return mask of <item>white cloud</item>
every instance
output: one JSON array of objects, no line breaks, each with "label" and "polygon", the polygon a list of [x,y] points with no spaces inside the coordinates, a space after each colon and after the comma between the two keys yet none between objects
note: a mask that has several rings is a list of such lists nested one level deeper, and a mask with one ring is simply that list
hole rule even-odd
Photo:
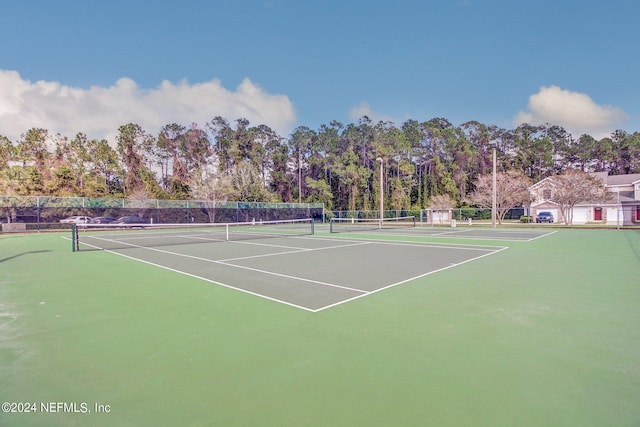
[{"label": "white cloud", "polygon": [[520,111],[514,120],[515,126],[525,123],[533,125],[538,125],[547,123],[564,127],[576,137],[586,133],[596,138],[602,138],[610,135],[628,116],[621,108],[605,105],[600,105],[595,102],[586,94],[565,90],[553,85],[549,87],[541,87],[539,92],[530,96],[528,104],[528,111]]},{"label": "white cloud", "polygon": [[156,134],[163,125],[177,123],[188,127],[194,122],[202,127],[216,116],[221,116],[233,123],[238,118],[247,118],[252,125],[266,124],[283,136],[289,132],[297,119],[292,103],[287,96],[270,94],[246,77],[234,91],[224,88],[217,79],[202,83],[191,84],[184,80],[176,84],[164,80],[158,87],[151,89],[142,89],[130,78],[121,78],[113,86],[84,89],[69,87],[57,82],[40,81],[34,82],[23,80],[17,71],[0,70],[0,134],[15,141],[30,128],[45,128],[52,134],[59,134],[72,138],[80,131],[92,138],[106,138],[113,143],[119,126],[130,123],[138,124],[149,133]]},{"label": "white cloud", "polygon": [[380,121],[387,121],[394,122],[393,118],[387,115],[373,111],[370,106],[367,102],[362,102],[357,106],[352,108],[349,112],[349,116],[350,120],[356,121],[363,117],[363,116],[367,116],[373,123],[377,123]]}]

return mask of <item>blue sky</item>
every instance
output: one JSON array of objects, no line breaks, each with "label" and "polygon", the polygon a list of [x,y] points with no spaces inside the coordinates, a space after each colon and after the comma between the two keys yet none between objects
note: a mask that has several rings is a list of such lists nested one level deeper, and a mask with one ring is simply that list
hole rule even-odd
[{"label": "blue sky", "polygon": [[285,136],[296,126],[304,125],[314,129],[333,120],[349,124],[365,113],[374,120],[392,120],[398,125],[408,119],[424,121],[441,116],[458,125],[470,119],[511,129],[520,122],[561,124],[577,136],[585,132],[601,138],[616,129],[640,131],[639,27],[640,2],[629,0],[590,2],[569,0],[331,1],[291,0],[145,1],[0,0],[0,134],[14,139],[31,127],[43,127],[70,137],[80,130],[94,137],[112,137],[119,125],[134,121],[153,133],[168,123],[203,124],[218,114],[232,122],[244,116],[254,125],[268,124]]}]

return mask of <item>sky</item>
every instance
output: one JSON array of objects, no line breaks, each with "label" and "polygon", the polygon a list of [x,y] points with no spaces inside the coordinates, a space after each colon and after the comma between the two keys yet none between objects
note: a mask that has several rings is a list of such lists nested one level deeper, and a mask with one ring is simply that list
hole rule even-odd
[{"label": "sky", "polygon": [[401,124],[410,119],[422,122],[439,116],[457,125],[473,120],[511,130],[521,123],[561,125],[576,138],[585,133],[601,139],[615,130],[640,131],[640,24],[640,2],[633,0],[584,1],[580,0],[223,0],[139,1],[131,0],[0,0],[0,135],[16,141],[29,129],[38,127],[73,139],[77,132],[114,141],[119,126],[134,122],[153,135],[168,123],[203,127],[217,115],[232,123],[245,117],[253,127],[264,123],[286,138],[299,125],[316,130],[332,122],[357,123],[362,116]]}]

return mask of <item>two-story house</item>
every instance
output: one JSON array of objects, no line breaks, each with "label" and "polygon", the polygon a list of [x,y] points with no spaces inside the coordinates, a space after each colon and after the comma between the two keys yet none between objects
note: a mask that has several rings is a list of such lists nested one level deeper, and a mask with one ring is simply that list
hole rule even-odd
[{"label": "two-story house", "polygon": [[[605,172],[591,173],[600,179],[609,191],[608,195],[605,199],[592,202],[577,203],[573,211],[573,224],[600,223],[610,225],[629,225],[640,224],[640,174],[610,175]],[[557,222],[563,222],[564,220],[558,204],[553,201],[553,195],[557,185],[553,177],[548,177],[529,187],[531,195],[531,215],[535,217],[539,212],[548,211],[552,213]]]}]

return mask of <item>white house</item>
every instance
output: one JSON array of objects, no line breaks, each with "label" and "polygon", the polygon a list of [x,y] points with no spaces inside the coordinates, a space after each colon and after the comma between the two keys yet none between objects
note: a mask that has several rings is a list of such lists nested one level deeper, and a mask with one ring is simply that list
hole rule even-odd
[{"label": "white house", "polygon": [[[588,223],[614,225],[631,225],[640,224],[640,174],[610,175],[605,172],[591,173],[602,181],[609,192],[606,199],[588,203],[578,203],[573,210],[573,224],[584,224]],[[548,177],[529,187],[531,195],[531,215],[535,217],[539,212],[548,211],[552,213],[556,221],[564,222],[560,208],[553,200],[553,195],[557,184],[553,177]]]}]

